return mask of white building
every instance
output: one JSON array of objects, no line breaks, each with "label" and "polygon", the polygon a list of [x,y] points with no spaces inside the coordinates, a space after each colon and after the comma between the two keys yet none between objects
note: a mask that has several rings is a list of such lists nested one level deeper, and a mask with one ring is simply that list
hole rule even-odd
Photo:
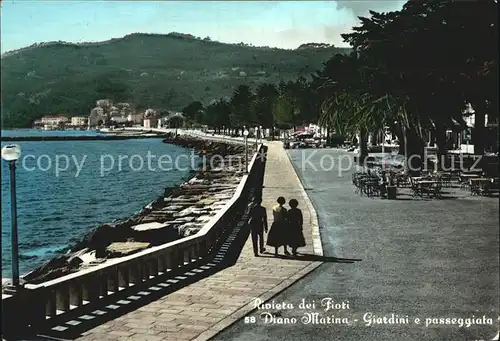
[{"label": "white building", "polygon": [[71,125],[74,126],[82,126],[86,124],[88,119],[87,117],[79,116],[73,116],[75,117],[71,117]]},{"label": "white building", "polygon": [[107,117],[104,112],[104,109],[100,107],[95,107],[97,108],[92,109],[90,114],[88,118],[88,125],[92,127],[97,126],[99,126],[105,123],[107,119]]},{"label": "white building", "polygon": [[41,124],[51,126],[57,126],[61,124],[66,124],[69,120],[70,119],[66,116],[62,115],[46,115],[41,118]]},{"label": "white building", "polygon": [[127,117],[119,116],[112,116],[110,120],[115,123],[121,124],[124,123],[128,122],[128,118]]},{"label": "white building", "polygon": [[139,124],[143,123],[144,115],[141,113],[132,113],[127,116],[127,118],[128,122],[132,122],[134,124]]}]

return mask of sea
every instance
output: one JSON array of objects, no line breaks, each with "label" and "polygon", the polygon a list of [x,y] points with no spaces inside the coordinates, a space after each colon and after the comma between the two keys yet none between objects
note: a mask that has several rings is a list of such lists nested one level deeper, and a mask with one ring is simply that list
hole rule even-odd
[{"label": "sea", "polygon": [[[21,275],[34,269],[50,259],[66,252],[69,246],[82,238],[91,230],[101,224],[128,218],[164,193],[165,188],[178,185],[188,180],[200,161],[193,151],[180,147],[163,143],[161,138],[108,141],[45,141],[13,142],[21,146],[22,154],[16,165],[16,182],[19,250],[19,265]],[[2,278],[8,278],[11,274],[11,199],[9,168],[6,162],[2,160],[2,235]],[[28,129],[1,130],[2,136],[35,136],[100,135],[95,131],[44,131]],[[12,142],[2,142],[2,147]]]}]

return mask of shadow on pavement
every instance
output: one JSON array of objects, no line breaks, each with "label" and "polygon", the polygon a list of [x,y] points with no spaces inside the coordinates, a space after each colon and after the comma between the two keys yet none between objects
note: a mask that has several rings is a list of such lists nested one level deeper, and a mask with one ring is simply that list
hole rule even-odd
[{"label": "shadow on pavement", "polygon": [[[129,291],[125,297],[113,296],[113,300],[102,304],[98,309],[94,309],[75,318],[62,321],[56,325],[39,332],[36,339],[41,340],[60,340],[75,339],[82,336],[84,332],[138,309],[167,295],[212,275],[235,264],[249,235],[249,229],[246,223],[246,216],[248,212],[245,212],[236,224],[234,228],[220,248],[212,257],[197,265],[187,270],[172,274],[153,279],[141,286],[139,285],[133,291]],[[7,340],[24,340],[27,338],[11,338]]]},{"label": "shadow on pavement", "polygon": [[279,254],[276,256],[270,253],[266,253],[258,256],[258,257],[267,258],[293,259],[293,260],[313,262],[320,262],[343,263],[352,263],[362,261],[362,259],[338,258],[337,257],[319,256],[310,254],[306,254],[298,253],[297,257],[284,255]]}]

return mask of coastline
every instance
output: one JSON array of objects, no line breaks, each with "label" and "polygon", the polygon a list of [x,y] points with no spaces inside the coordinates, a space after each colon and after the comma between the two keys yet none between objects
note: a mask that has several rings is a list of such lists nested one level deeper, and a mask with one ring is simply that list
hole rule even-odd
[{"label": "coastline", "polygon": [[166,188],[163,195],[144,206],[142,210],[127,219],[99,225],[88,233],[77,243],[68,247],[67,253],[51,259],[35,269],[22,276],[23,282],[36,284],[103,263],[108,259],[120,258],[148,248],[170,242],[197,233],[225,204],[232,196],[243,175],[242,167],[244,154],[244,147],[231,141],[215,142],[196,136],[185,135],[175,137],[171,134],[167,134],[163,142],[191,149],[201,158],[197,169],[193,169],[188,181],[176,186]]}]

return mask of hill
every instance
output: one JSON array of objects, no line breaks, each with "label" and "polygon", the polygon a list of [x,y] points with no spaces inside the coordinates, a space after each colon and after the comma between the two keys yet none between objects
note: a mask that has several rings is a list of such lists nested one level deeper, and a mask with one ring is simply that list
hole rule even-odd
[{"label": "hill", "polygon": [[295,50],[248,46],[244,44],[227,44],[194,37],[188,34],[172,33],[167,35],[145,34],[134,34],[100,43],[89,43],[77,44],[61,42],[42,43],[2,55],[2,127],[27,127],[36,119],[46,114],[87,115],[98,99],[107,98],[122,102],[131,102],[138,110],[149,107],[179,110],[194,100],[206,103],[217,97],[230,95],[236,86],[242,84],[255,85],[262,82],[277,82],[310,75],[335,53],[347,53],[348,49],[308,43]]}]

